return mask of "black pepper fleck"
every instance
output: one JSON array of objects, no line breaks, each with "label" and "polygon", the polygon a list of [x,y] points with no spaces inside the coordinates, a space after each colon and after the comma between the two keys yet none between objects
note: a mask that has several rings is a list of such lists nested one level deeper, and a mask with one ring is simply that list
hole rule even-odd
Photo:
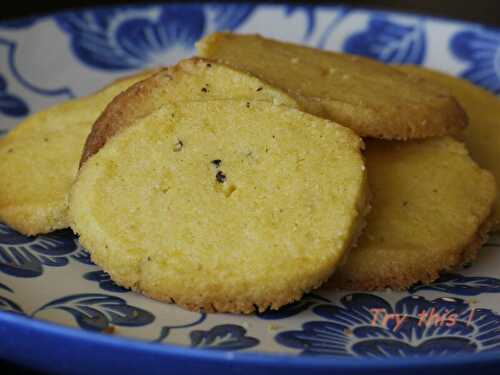
[{"label": "black pepper fleck", "polygon": [[264,87],[259,87],[259,89],[258,87],[256,91],[258,92],[262,90],[263,88]]},{"label": "black pepper fleck", "polygon": [[409,206],[408,205],[409,202],[408,201],[403,201],[403,207]]},{"label": "black pepper fleck", "polygon": [[183,143],[181,140],[178,140],[176,144],[174,145],[173,150],[175,152],[180,152],[182,149],[184,144]]},{"label": "black pepper fleck", "polygon": [[217,182],[222,183],[224,183],[226,180],[226,176],[222,171],[218,171],[216,175],[216,178]]},{"label": "black pepper fleck", "polygon": [[212,67],[212,64],[208,63],[205,65],[209,68]]},{"label": "black pepper fleck", "polygon": [[248,101],[246,104],[247,109],[248,108],[250,108],[250,104]]},{"label": "black pepper fleck", "polygon": [[214,159],[216,160],[212,160],[211,163],[218,168],[220,165],[222,161],[219,159]]},{"label": "black pepper fleck", "polygon": [[204,87],[201,89],[202,92],[207,93],[208,91],[208,89]]}]

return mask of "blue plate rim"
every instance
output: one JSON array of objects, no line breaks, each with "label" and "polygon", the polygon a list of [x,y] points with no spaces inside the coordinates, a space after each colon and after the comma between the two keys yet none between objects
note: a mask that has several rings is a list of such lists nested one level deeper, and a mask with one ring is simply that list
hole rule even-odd
[{"label": "blue plate rim", "polygon": [[[289,367],[313,369],[380,370],[395,370],[409,368],[413,369],[422,367],[445,368],[480,365],[485,366],[500,365],[500,357],[498,352],[464,353],[439,356],[392,357],[383,358],[327,356],[300,355],[287,353],[247,352],[233,351],[229,352],[201,349],[165,343],[149,342],[131,337],[112,335],[78,329],[43,320],[39,320],[12,313],[0,312],[0,337],[14,336],[19,329],[28,329],[33,332],[63,339],[78,339],[79,344],[99,344],[105,346],[119,346],[130,351],[145,352],[158,356],[179,358],[225,364],[255,365],[280,368]],[[0,21],[0,28],[14,21],[30,20],[39,21],[56,16],[95,10],[108,10],[123,7],[136,8],[170,6],[203,5],[224,5],[235,4],[271,7],[285,6],[291,4],[286,2],[247,1],[243,2],[219,1],[210,2],[198,1],[159,3],[153,2],[90,6],[86,6],[44,13]],[[398,11],[368,7],[351,6],[343,3],[331,4],[310,4],[302,2],[293,5],[308,6],[327,10],[346,9],[370,13],[382,13],[398,16],[417,17],[437,22],[443,22],[472,27],[483,27],[500,32],[500,27],[443,16],[433,16],[421,13]],[[10,360],[14,357],[7,357],[5,349],[0,351],[0,358]],[[2,349],[2,342],[0,338],[0,349]]]},{"label": "blue plate rim", "polygon": [[[250,352],[229,352],[194,348],[166,343],[149,342],[131,337],[118,336],[82,330],[77,328],[68,327],[48,321],[39,320],[7,312],[0,312],[0,331],[4,337],[15,336],[17,329],[28,329],[33,332],[67,340],[78,339],[80,345],[91,344],[99,344],[105,346],[118,345],[125,350],[143,352],[162,357],[168,357],[187,358],[191,360],[234,363],[275,367],[295,367],[313,369],[325,369],[334,368],[382,370],[387,369],[397,369],[432,366],[436,368],[442,367],[448,369],[453,366],[490,365],[500,364],[500,357],[498,352],[465,353],[441,356],[390,357],[382,358],[327,356],[323,357],[282,353]],[[0,356],[4,356],[1,349]]]},{"label": "blue plate rim", "polygon": [[[258,1],[246,1],[242,2],[236,1],[195,1],[177,2],[177,1],[161,3],[162,2],[149,2],[139,3],[135,2],[111,5],[107,4],[91,6],[84,6],[47,12],[42,12],[32,16],[16,17],[6,20],[0,20],[0,27],[15,21],[33,20],[37,21],[47,19],[56,16],[61,16],[74,13],[98,10],[106,10],[126,7],[131,8],[159,7],[166,6],[211,5],[211,6],[232,5],[251,5],[267,7],[276,7],[289,5],[293,3],[286,2],[257,0]],[[500,27],[473,21],[469,21],[451,17],[429,15],[424,13],[400,11],[366,6],[355,6],[341,2],[334,4],[307,3],[303,0],[292,5],[318,8],[330,10],[341,9],[346,9],[363,12],[372,13],[383,13],[391,15],[413,17],[417,17],[438,22],[442,22],[453,23],[458,25],[477,26],[483,27],[500,32]]]}]

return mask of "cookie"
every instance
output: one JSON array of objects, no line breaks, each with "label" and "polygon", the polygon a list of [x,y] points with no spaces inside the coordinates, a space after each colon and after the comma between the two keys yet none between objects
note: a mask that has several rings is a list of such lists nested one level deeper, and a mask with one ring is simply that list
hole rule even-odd
[{"label": "cookie", "polygon": [[153,72],[145,71],[133,76],[121,79],[92,95],[58,104],[30,116],[0,140],[0,220],[23,234],[34,235],[68,227],[68,193],[77,171],[85,140],[94,122],[105,107],[116,95],[134,83],[143,79]]},{"label": "cookie", "polygon": [[158,300],[173,302],[192,310],[244,313],[274,309],[298,299],[306,292],[321,285],[332,273],[361,227],[367,203],[366,173],[361,152],[362,140],[351,131],[334,123],[285,106],[262,101],[238,100],[218,100],[169,103],[165,100],[162,106],[116,134],[82,165],[71,194],[70,203],[73,230],[80,235],[80,241],[93,258],[117,283]]},{"label": "cookie", "polygon": [[367,218],[367,225],[357,246],[353,248],[345,264],[338,269],[329,285],[346,289],[373,290],[388,288],[404,289],[417,282],[428,283],[434,281],[441,271],[449,270],[469,262],[475,258],[491,224],[491,215],[496,193],[495,181],[491,173],[478,167],[470,157],[464,145],[450,137],[444,137],[420,141],[397,142],[371,140],[366,143],[366,159],[370,187],[372,194],[372,209]]},{"label": "cookie", "polygon": [[218,60],[244,71],[248,71],[275,86],[287,92],[298,101],[306,111],[330,119],[350,128],[363,137],[405,140],[452,134],[466,126],[467,118],[462,108],[447,90],[426,81],[412,78],[394,68],[367,58],[337,53],[281,42],[255,35],[240,35],[229,33],[213,33],[197,43],[198,52],[200,56]]},{"label": "cookie", "polygon": [[96,122],[86,142],[82,158],[82,163],[101,148],[106,142],[118,132],[134,123],[137,119],[146,115],[157,109],[167,101],[241,99],[263,100],[298,108],[298,103],[284,92],[269,85],[250,74],[241,72],[223,64],[206,59],[196,58],[191,58],[179,62],[174,66],[162,70],[150,78],[132,87],[117,97],[109,106]]},{"label": "cookie", "polygon": [[[406,73],[429,80],[448,88],[457,99],[466,111],[469,118],[469,125],[465,130],[463,134],[463,138],[472,157],[481,166],[491,171],[495,177],[496,181],[500,181],[500,146],[500,102],[499,98],[487,91],[465,80],[429,69],[415,66],[401,66],[398,68]],[[495,206],[494,221],[493,230],[500,231],[500,199],[497,199]]]}]

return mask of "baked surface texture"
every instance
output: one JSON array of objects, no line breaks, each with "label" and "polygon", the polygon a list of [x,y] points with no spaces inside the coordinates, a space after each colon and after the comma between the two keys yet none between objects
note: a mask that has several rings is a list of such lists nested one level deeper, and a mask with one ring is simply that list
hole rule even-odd
[{"label": "baked surface texture", "polygon": [[464,145],[450,137],[443,137],[420,141],[405,142],[372,140],[367,142],[366,159],[370,189],[372,193],[372,209],[367,218],[367,225],[356,247],[352,249],[346,263],[337,270],[329,284],[338,288],[363,290],[404,289],[417,282],[428,283],[434,281],[441,271],[449,270],[474,260],[492,223],[491,216],[496,193],[495,181],[491,173],[478,167],[470,157]]},{"label": "baked surface texture", "polygon": [[[429,69],[411,65],[405,66],[402,65],[398,68],[409,74],[436,82],[436,83],[448,88],[457,99],[466,111],[469,118],[469,125],[463,133],[463,138],[473,159],[478,162],[480,166],[487,169],[492,172],[498,182],[500,181],[500,99],[491,93],[463,79]],[[499,193],[497,190],[497,198],[493,218],[493,230],[500,231],[500,204]]]},{"label": "baked surface texture", "polygon": [[159,300],[173,302],[192,310],[249,313],[255,310],[276,309],[299,298],[309,290],[319,287],[333,272],[362,226],[367,204],[367,186],[361,139],[345,127],[285,106],[262,101],[236,100],[215,100],[169,103],[165,101],[162,106],[119,132],[82,165],[71,195],[72,227],[95,261],[119,284]]},{"label": "baked surface texture", "polygon": [[61,103],[31,115],[0,140],[0,220],[23,234],[32,235],[50,232],[54,230],[69,227],[68,212],[68,194],[77,170],[85,140],[94,122],[105,107],[117,94],[151,74],[151,71],[145,71],[136,75],[119,79],[93,95]]},{"label": "baked surface texture", "polygon": [[238,71],[226,65],[202,58],[191,58],[182,61],[171,67],[165,68],[150,78],[133,86],[114,99],[96,122],[86,142],[81,162],[84,163],[89,157],[95,153],[112,137],[118,132],[135,123],[136,120],[147,115],[160,107],[166,102],[202,100],[245,99],[271,101],[277,104],[281,104],[293,107],[298,107],[298,103],[284,92],[269,85],[250,74]]},{"label": "baked surface texture", "polygon": [[218,60],[241,70],[249,72],[283,90],[296,99],[307,112],[330,119],[350,128],[363,137],[405,140],[452,134],[465,127],[467,122],[464,111],[446,89],[429,82],[410,77],[394,68],[367,58],[331,52],[265,38],[258,35],[241,35],[230,33],[214,33],[207,36],[197,43],[197,49],[200,56]]}]

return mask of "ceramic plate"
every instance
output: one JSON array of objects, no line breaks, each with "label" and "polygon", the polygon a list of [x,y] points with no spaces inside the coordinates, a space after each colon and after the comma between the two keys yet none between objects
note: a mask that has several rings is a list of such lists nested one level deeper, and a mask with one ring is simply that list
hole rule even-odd
[{"label": "ceramic plate", "polygon": [[[406,292],[365,293],[361,291],[337,292],[323,288],[280,310],[252,316],[195,313],[148,299],[117,286],[95,265],[69,230],[31,238],[20,235],[6,226],[0,225],[0,311],[0,356],[36,368],[86,374],[106,371],[115,374],[133,373],[172,374],[225,371],[243,374],[279,373],[296,374],[307,368],[310,373],[331,373],[336,370],[351,374],[366,371],[396,373],[403,368],[416,371],[465,373],[476,367],[492,373],[500,364],[500,237],[492,237],[471,267],[447,274],[431,285],[414,287]],[[193,44],[205,34],[218,30],[261,33],[267,36],[328,49],[364,55],[389,63],[409,63],[430,66],[467,79],[495,93],[500,93],[500,31],[478,25],[419,16],[336,7],[276,5],[217,5],[211,4],[100,8],[0,23],[0,126],[4,133],[25,116],[51,104],[86,94],[119,76],[150,66],[171,64],[194,53]],[[407,317],[397,329],[392,319],[373,320],[373,308]]]}]

